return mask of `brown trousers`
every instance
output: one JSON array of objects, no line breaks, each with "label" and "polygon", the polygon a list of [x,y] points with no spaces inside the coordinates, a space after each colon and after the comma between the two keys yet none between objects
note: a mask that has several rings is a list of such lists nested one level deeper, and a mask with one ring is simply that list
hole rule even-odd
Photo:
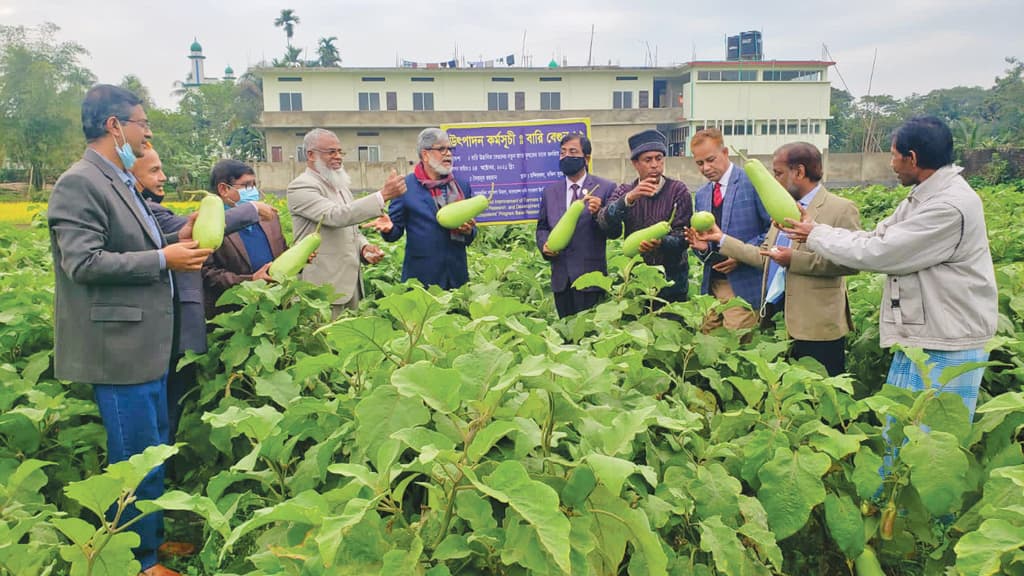
[{"label": "brown trousers", "polygon": [[[734,307],[721,312],[709,314],[702,327],[702,332],[706,333],[718,327],[723,326],[731,331],[742,328],[753,328],[757,323],[757,316],[755,312],[746,308]],[[715,296],[719,301],[724,303],[736,296],[728,280],[712,280],[710,287],[711,294]]]}]

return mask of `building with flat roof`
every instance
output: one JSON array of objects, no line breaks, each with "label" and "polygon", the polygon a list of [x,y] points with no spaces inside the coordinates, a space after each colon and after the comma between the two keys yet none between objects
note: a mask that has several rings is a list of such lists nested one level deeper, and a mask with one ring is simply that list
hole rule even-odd
[{"label": "building with flat roof", "polygon": [[315,126],[335,131],[349,153],[348,161],[386,162],[415,157],[415,136],[425,127],[464,122],[491,122],[580,117],[590,117],[595,157],[627,157],[627,136],[654,127],[667,135],[672,155],[688,155],[688,141],[698,129],[714,125],[722,130],[731,146],[755,154],[769,154],[782,143],[804,139],[826,150],[830,99],[829,68],[833,62],[764,60],[760,61],[697,61],[673,67],[433,68],[264,68],[253,70],[263,81],[264,109],[259,128],[265,132],[269,162],[305,161],[301,137]]}]

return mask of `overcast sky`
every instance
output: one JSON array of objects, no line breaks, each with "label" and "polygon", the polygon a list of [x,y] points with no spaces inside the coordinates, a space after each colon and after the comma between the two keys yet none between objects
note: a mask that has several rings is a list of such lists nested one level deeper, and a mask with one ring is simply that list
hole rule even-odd
[{"label": "overcast sky", "polygon": [[468,60],[489,59],[514,54],[520,62],[526,32],[526,51],[536,65],[544,65],[553,57],[572,65],[586,65],[592,24],[594,28],[593,64],[645,65],[648,50],[659,66],[725,58],[725,36],[748,30],[761,30],[766,59],[816,60],[824,58],[823,44],[837,64],[829,73],[833,86],[846,87],[857,97],[866,95],[874,52],[878,55],[871,92],[904,96],[957,85],[989,86],[1006,69],[1005,56],[1024,58],[1024,0],[858,0],[686,2],[676,0],[590,1],[521,0],[501,3],[484,0],[342,0],[328,1],[296,0],[174,0],[170,1],[0,0],[0,24],[32,26],[49,20],[61,27],[60,40],[78,41],[91,53],[83,62],[103,82],[118,83],[127,73],[139,76],[160,106],[172,107],[171,84],[187,75],[189,46],[196,37],[204,48],[207,76],[219,76],[228,64],[239,74],[251,65],[283,55],[286,35],[272,24],[282,8],[293,8],[300,19],[292,43],[314,58],[319,37],[335,36],[345,67],[394,67],[397,58],[423,62],[450,61],[456,48]]}]

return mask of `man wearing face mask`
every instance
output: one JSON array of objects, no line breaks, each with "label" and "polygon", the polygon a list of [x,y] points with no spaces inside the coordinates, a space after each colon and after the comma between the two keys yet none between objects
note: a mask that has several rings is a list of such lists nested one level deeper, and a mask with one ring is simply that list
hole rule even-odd
[{"label": "man wearing face mask", "polygon": [[[142,102],[135,94],[112,85],[96,85],[87,90],[80,114],[87,147],[84,157],[61,176],[51,194],[47,213],[55,279],[54,306],[54,376],[59,379],[92,384],[94,395],[107,435],[107,463],[114,464],[168,440],[166,385],[174,331],[174,285],[170,271],[197,271],[212,251],[199,248],[191,238],[191,225],[183,226],[177,234],[164,235],[134,187],[136,179],[130,171],[152,135]],[[129,569],[142,571],[148,575],[166,576],[178,574],[156,563],[156,551],[163,539],[163,515],[155,512],[133,523],[130,529],[139,535],[139,546],[133,550],[138,564]],[[163,494],[164,471],[162,465],[147,474],[134,493],[139,500],[153,500]],[[132,504],[119,519],[122,525],[139,514]]]},{"label": "man wearing face mask", "polygon": [[473,193],[468,182],[453,175],[454,148],[450,143],[448,135],[438,128],[428,128],[420,132],[416,143],[420,162],[403,182],[409,193],[393,201],[389,207],[390,230],[381,230],[386,241],[395,242],[406,233],[407,237],[401,280],[415,278],[425,285],[436,285],[446,290],[460,287],[468,281],[466,248],[476,236],[476,225],[472,220],[453,230],[444,229],[436,220],[437,211],[447,204],[472,197]]},{"label": "man wearing face mask", "polygon": [[[604,294],[598,286],[581,290],[572,289],[572,284],[579,276],[592,271],[607,273],[606,252],[606,236],[597,223],[596,216],[604,201],[615,189],[616,185],[608,180],[589,174],[587,169],[592,149],[591,141],[584,134],[568,134],[561,139],[559,167],[565,178],[546,187],[543,192],[535,236],[537,245],[544,258],[552,264],[552,287],[557,313],[562,318],[596,306]],[[548,236],[572,202],[581,198],[586,204],[569,245],[560,252],[550,250],[547,244]]]},{"label": "man wearing face mask", "polygon": [[664,177],[664,158],[667,153],[667,139],[658,130],[645,130],[630,137],[628,141],[631,152],[632,164],[639,177],[631,183],[621,184],[608,199],[607,204],[598,214],[598,222],[609,238],[616,238],[623,234],[628,235],[636,231],[672,217],[669,234],[662,239],[642,242],[639,249],[645,263],[653,266],[660,265],[664,267],[666,279],[673,281],[673,285],[663,288],[659,294],[660,298],[669,302],[684,301],[688,298],[688,263],[686,251],[688,246],[684,233],[692,215],[692,199],[684,182]]},{"label": "man wearing face mask", "polygon": [[[172,273],[177,291],[175,325],[175,336],[167,386],[170,444],[174,441],[181,413],[180,402],[188,388],[196,382],[196,364],[191,364],[180,371],[176,368],[185,351],[191,350],[201,354],[207,352],[207,345],[202,276],[199,271],[182,271]],[[188,223],[188,218],[176,214],[161,204],[165,197],[164,188],[167,178],[162,169],[161,159],[155,149],[147,143],[143,156],[136,160],[131,171],[136,178],[136,188],[145,199],[149,208],[164,234],[176,233]],[[276,209],[261,202],[251,202],[227,211],[225,215],[225,233],[230,234],[262,220],[269,221],[278,217]]]},{"label": "man wearing face mask", "polygon": [[[243,228],[233,234],[226,234],[222,244],[203,267],[202,272],[205,293],[206,315],[208,319],[223,311],[216,308],[216,302],[228,288],[249,280],[272,281],[267,271],[273,260],[286,250],[287,246],[282,233],[280,221],[275,211],[271,218]],[[228,210],[226,214],[239,210],[247,204],[257,203],[260,197],[254,170],[249,166],[237,160],[227,159],[216,163],[211,172],[209,191],[220,196]]]}]

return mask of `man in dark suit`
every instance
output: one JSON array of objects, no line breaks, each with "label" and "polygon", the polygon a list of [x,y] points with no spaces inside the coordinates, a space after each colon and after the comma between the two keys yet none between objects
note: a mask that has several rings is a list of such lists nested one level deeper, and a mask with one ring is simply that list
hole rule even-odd
[{"label": "man in dark suit", "polygon": [[598,222],[609,238],[616,238],[621,234],[626,235],[672,217],[670,232],[664,238],[642,242],[639,249],[645,263],[652,266],[663,265],[666,279],[674,282],[660,291],[659,296],[663,301],[674,302],[687,300],[689,271],[685,230],[692,216],[692,200],[685,183],[664,176],[664,158],[668,151],[666,137],[656,130],[645,130],[630,137],[628,141],[632,164],[638,176],[633,182],[621,184],[607,199],[607,204],[598,214]]},{"label": "man in dark suit", "polygon": [[[140,99],[129,91],[110,85],[96,85],[87,92],[82,105],[82,126],[88,145],[84,157],[59,177],[48,204],[48,220],[55,277],[55,376],[60,379],[91,383],[107,435],[107,462],[121,462],[151,446],[168,442],[166,381],[173,339],[174,310],[171,271],[198,270],[212,251],[198,248],[191,238],[191,224],[184,226],[177,235],[164,236],[141,197],[134,191],[134,177],[129,171],[152,135]],[[140,545],[134,551],[141,568],[148,576],[177,574],[156,563],[156,551],[162,540],[162,514],[152,513],[130,527],[140,535]],[[163,492],[163,466],[152,471],[138,486],[135,496],[141,500],[157,499]],[[123,523],[139,514],[133,505],[119,520]]]},{"label": "man in dark suit", "polygon": [[[202,276],[198,271],[181,271],[172,274],[177,288],[174,343],[167,385],[167,400],[169,412],[169,443],[173,443],[181,413],[181,401],[185,393],[196,381],[196,364],[191,364],[178,371],[177,364],[188,349],[200,354],[207,352],[207,345]],[[131,170],[136,179],[136,188],[143,197],[164,234],[176,233],[188,222],[188,218],[176,214],[161,204],[165,197],[164,186],[167,180],[158,152],[147,144],[144,155],[136,160]],[[276,209],[262,202],[252,202],[227,211],[225,215],[225,233],[230,234],[260,221],[278,217]]]},{"label": "man in dark suit", "polygon": [[448,204],[473,196],[469,183],[452,174],[453,149],[447,134],[438,128],[427,128],[419,133],[417,145],[420,162],[405,179],[406,194],[392,199],[388,211],[390,222],[386,227],[378,227],[387,242],[396,242],[407,232],[407,239],[401,279],[417,278],[424,285],[436,285],[444,289],[458,288],[468,281],[466,248],[476,236],[475,222],[471,221],[454,230],[445,229],[436,220],[437,210]]},{"label": "man in dark suit", "polygon": [[[695,210],[712,212],[716,222],[724,233],[745,243],[759,246],[763,241],[771,225],[771,220],[744,170],[731,162],[721,132],[713,127],[697,132],[691,140],[690,147],[698,167],[709,182],[697,191],[695,197]],[[746,301],[754,311],[759,309],[761,300],[761,269],[720,254],[717,243],[699,242],[693,245],[698,256],[704,263],[701,293],[713,295],[723,303],[737,296]],[[735,307],[708,318],[703,327],[705,332],[723,325],[730,330],[754,327],[757,323],[757,315],[750,309]]]},{"label": "man in dark suit", "polygon": [[[267,271],[273,260],[286,250],[287,245],[284,239],[279,218],[275,212],[270,218],[225,236],[223,244],[214,253],[202,270],[207,318],[211,318],[221,311],[216,306],[216,302],[227,289],[248,280],[259,280],[272,281]],[[219,195],[231,213],[250,203],[258,202],[260,195],[256,182],[255,172],[251,167],[239,161],[228,159],[217,163],[211,171],[209,191]]]},{"label": "man in dark suit", "polygon": [[[576,291],[571,284],[583,274],[593,271],[607,273],[606,252],[606,236],[597,223],[596,214],[615,187],[611,181],[589,174],[587,168],[591,158],[592,144],[584,134],[567,134],[560,142],[560,168],[565,178],[546,187],[543,192],[535,235],[537,245],[545,259],[551,262],[553,291],[556,309],[561,318],[592,308],[600,302],[603,292],[598,286]],[[572,202],[580,198],[587,204],[578,221],[574,234],[568,246],[560,252],[550,250],[547,244],[548,236]]]}]

